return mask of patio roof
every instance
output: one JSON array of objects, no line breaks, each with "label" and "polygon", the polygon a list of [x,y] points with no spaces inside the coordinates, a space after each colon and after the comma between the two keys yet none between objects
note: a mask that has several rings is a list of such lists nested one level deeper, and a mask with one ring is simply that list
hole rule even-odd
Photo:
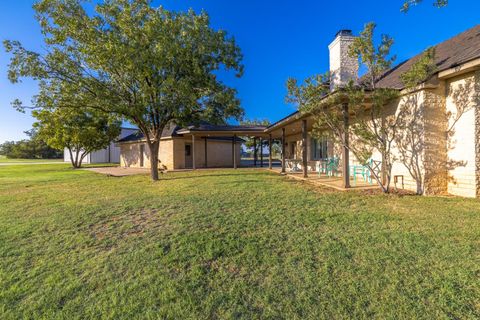
[{"label": "patio roof", "polygon": [[265,126],[256,126],[234,125],[219,125],[201,124],[197,126],[191,126],[178,130],[177,133],[182,135],[189,134],[195,134],[218,135],[228,135],[251,136],[264,136],[266,135],[265,131],[267,127]]}]

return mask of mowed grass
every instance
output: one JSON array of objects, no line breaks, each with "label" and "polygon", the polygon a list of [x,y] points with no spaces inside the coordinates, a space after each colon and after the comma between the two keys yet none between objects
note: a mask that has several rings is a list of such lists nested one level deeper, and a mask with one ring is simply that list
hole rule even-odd
[{"label": "mowed grass", "polygon": [[63,159],[16,159],[8,158],[3,155],[0,155],[0,163],[24,163],[49,162],[57,162],[62,163],[63,161]]},{"label": "mowed grass", "polygon": [[316,188],[261,170],[228,170],[170,173],[158,183],[152,183],[147,176],[107,177],[86,171],[69,169],[67,165],[3,166],[0,171],[0,319],[38,318],[51,319],[155,319],[159,318],[178,319],[347,319],[375,318],[382,319],[474,319],[480,317],[480,201],[473,199],[370,195],[359,193],[342,193]]}]

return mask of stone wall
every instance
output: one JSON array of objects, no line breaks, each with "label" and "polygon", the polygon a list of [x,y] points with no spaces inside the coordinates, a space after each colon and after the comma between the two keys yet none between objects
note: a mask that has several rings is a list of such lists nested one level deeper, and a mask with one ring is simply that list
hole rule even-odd
[{"label": "stone wall", "polygon": [[447,110],[449,114],[449,126],[451,129],[451,134],[449,140],[448,156],[449,162],[449,175],[448,190],[451,194],[468,197],[474,197],[478,195],[479,183],[478,179],[479,155],[479,147],[478,143],[479,131],[478,99],[475,98],[478,94],[478,74],[474,73],[469,73],[447,80]]},{"label": "stone wall", "polygon": [[426,89],[424,92],[425,131],[425,157],[424,161],[425,173],[425,195],[436,195],[447,194],[448,179],[447,150],[447,135],[446,135],[448,124],[446,114],[446,94],[445,82],[441,81],[436,89]]},{"label": "stone wall", "polygon": [[[161,164],[167,167],[168,170],[177,169],[186,169],[185,154],[185,144],[192,144],[191,138],[173,138],[171,139],[162,139],[160,143],[159,152],[159,159]],[[208,140],[207,147],[207,161],[208,167],[233,167],[232,141],[224,140]],[[120,165],[124,167],[140,167],[140,146],[144,144],[144,168],[150,168],[150,162],[148,147],[145,142],[138,143],[125,143],[120,145]],[[205,168],[205,140],[198,137],[195,141],[195,150],[196,168]],[[237,142],[236,147],[237,164],[240,165],[241,153],[241,143]]]}]

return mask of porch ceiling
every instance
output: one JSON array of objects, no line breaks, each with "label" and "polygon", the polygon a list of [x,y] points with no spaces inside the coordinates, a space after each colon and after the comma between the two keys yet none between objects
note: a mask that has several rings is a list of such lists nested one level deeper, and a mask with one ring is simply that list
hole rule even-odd
[{"label": "porch ceiling", "polygon": [[218,137],[234,136],[234,135],[238,136],[255,137],[263,137],[267,138],[268,134],[263,131],[241,131],[235,130],[227,131],[229,130],[221,131],[189,131],[185,130],[181,132],[182,135],[187,136],[195,135],[195,136]]},{"label": "porch ceiling", "polygon": [[285,135],[288,136],[294,135],[302,133],[302,120],[307,120],[307,131],[311,131],[313,126],[313,121],[312,117],[307,116],[303,117],[296,118],[289,121],[284,123],[280,123],[272,129],[266,129],[272,136],[272,138],[277,139],[282,137],[282,128],[285,128]]}]

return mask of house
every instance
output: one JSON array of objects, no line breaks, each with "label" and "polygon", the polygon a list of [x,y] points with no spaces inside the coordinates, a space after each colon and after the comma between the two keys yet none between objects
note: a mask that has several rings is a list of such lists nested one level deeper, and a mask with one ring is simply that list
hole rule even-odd
[{"label": "house", "polygon": [[[435,74],[413,90],[407,90],[402,83],[400,76],[420,58],[420,54],[387,71],[377,83],[377,87],[386,87],[398,90],[400,97],[385,106],[384,117],[398,115],[400,111],[406,108],[413,110],[411,114],[416,131],[412,133],[403,129],[396,133],[410,143],[406,150],[397,143],[391,150],[394,159],[392,175],[401,188],[417,191],[421,184],[423,193],[428,195],[447,194],[477,198],[480,194],[480,24],[468,30],[435,46],[436,51],[435,60],[437,68]],[[312,115],[295,112],[267,127],[219,126],[202,125],[185,128],[169,128],[164,132],[160,146],[160,159],[168,168],[235,167],[239,164],[240,152],[238,137],[249,136],[268,139],[270,147],[269,168],[272,168],[272,140],[280,140],[282,148],[282,173],[289,171],[302,171],[304,176],[321,174],[319,169],[326,159],[337,159],[342,188],[350,188],[357,173],[351,170],[360,164],[350,152],[349,147],[335,143],[327,135],[319,140],[312,135],[314,120]],[[359,81],[357,58],[350,57],[348,50],[355,37],[350,30],[341,30],[329,46],[331,82],[330,96],[350,80]],[[148,166],[148,154],[143,137],[137,133],[119,141],[122,166]],[[348,104],[344,102],[341,106],[345,111],[344,124],[346,129],[355,120],[350,113]],[[374,152],[372,158],[383,175],[382,157],[379,152]]]},{"label": "house", "polygon": [[[236,167],[240,164],[241,154],[241,144],[245,141],[239,136],[247,136],[253,133],[260,134],[267,128],[255,126],[212,125],[207,123],[203,123],[197,126],[190,126],[183,128],[175,124],[170,124],[163,130],[159,148],[159,162],[169,170],[205,168],[232,167]],[[141,167],[150,168],[149,152],[145,137],[140,131],[134,133],[119,140],[117,143],[120,149],[120,164],[124,167]]]},{"label": "house", "polygon": [[[120,163],[120,149],[115,142],[111,142],[107,148],[90,153],[85,156],[83,163],[89,164],[100,163]],[[121,128],[121,132],[117,139],[121,139],[127,136],[132,134],[137,131],[137,129],[129,128]],[[70,162],[70,153],[66,147],[64,153],[64,162]],[[76,152],[71,152],[74,158],[76,156]]]},{"label": "house", "polygon": [[[407,150],[400,148],[400,143],[395,144],[391,151],[395,158],[392,174],[405,189],[416,191],[420,180],[424,184],[424,194],[449,194],[468,197],[477,197],[480,193],[480,24],[446,41],[435,46],[436,52],[435,59],[437,70],[433,76],[413,90],[406,90],[399,76],[409,69],[421,55],[417,55],[386,72],[376,85],[399,90],[400,98],[385,106],[385,117],[398,114],[402,108],[411,108],[416,129],[413,133],[402,130],[396,133],[410,143]],[[339,170],[343,180],[343,188],[351,187],[352,166],[358,164],[347,148],[337,145],[325,138],[318,140],[311,136],[313,121],[312,116],[295,112],[267,128],[265,132],[274,138],[281,138],[283,142],[283,171],[287,170],[291,163],[303,171],[304,176],[316,170],[318,162],[328,158],[339,158]],[[335,94],[335,89],[345,84],[351,79],[358,81],[358,61],[348,55],[348,49],[354,38],[350,30],[341,30],[330,45],[331,95]],[[372,158],[379,163],[383,160],[379,152],[374,152]],[[347,127],[349,115],[347,111]]]}]

